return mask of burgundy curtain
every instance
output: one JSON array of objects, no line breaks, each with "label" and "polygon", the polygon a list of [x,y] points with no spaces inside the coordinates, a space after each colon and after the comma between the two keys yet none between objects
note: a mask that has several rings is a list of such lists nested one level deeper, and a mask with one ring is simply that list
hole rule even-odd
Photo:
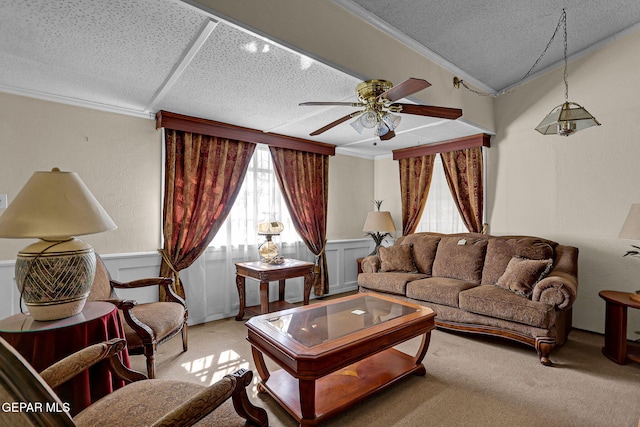
[{"label": "burgundy curtain", "polygon": [[230,211],[239,191],[256,144],[165,128],[166,159],[165,166],[165,186],[163,220],[164,247],[160,251],[163,259],[160,274],[165,277],[173,277],[176,292],[184,298],[184,289],[179,279],[179,271],[188,267],[200,256],[214,237]]},{"label": "burgundy curtain", "polygon": [[408,158],[403,158],[399,160],[400,185],[402,204],[402,234],[407,235],[413,233],[417,227],[425,206],[430,186],[433,169],[435,154],[421,156]]},{"label": "burgundy curtain", "polygon": [[317,262],[314,287],[314,295],[323,296],[329,289],[327,265],[325,252],[326,240],[326,227],[328,192],[328,167],[329,159],[327,155],[270,146],[270,149],[278,181],[287,206],[296,230],[312,253],[316,255]]},{"label": "burgundy curtain", "polygon": [[483,232],[483,206],[484,202],[483,185],[483,159],[481,147],[476,147],[451,152],[441,153],[446,178],[450,189],[463,221],[470,232],[475,232],[479,233]]}]

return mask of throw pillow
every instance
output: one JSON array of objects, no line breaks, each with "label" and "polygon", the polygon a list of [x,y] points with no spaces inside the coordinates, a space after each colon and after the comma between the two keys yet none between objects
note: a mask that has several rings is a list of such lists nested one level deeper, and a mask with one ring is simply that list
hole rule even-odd
[{"label": "throw pillow", "polygon": [[467,233],[442,237],[439,243],[432,269],[432,277],[444,277],[456,279],[476,284],[480,284],[482,276],[482,271],[484,263],[487,244],[487,238],[477,238]]},{"label": "throw pillow", "polygon": [[412,272],[416,272],[416,269],[412,254],[413,245],[396,245],[389,247],[381,247],[378,249],[378,253],[381,263],[380,271],[385,272],[393,271]]},{"label": "throw pillow", "polygon": [[496,286],[504,288],[523,296],[530,298],[534,287],[537,283],[549,274],[553,261],[552,259],[538,260],[530,259],[519,257],[513,257],[509,262],[505,271],[496,283]]}]

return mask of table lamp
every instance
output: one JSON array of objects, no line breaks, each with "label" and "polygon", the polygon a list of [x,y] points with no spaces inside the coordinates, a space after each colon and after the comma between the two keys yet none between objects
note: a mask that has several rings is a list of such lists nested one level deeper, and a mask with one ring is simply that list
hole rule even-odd
[{"label": "table lamp", "polygon": [[274,219],[267,219],[269,220],[264,220],[258,223],[258,234],[266,236],[266,240],[259,248],[259,253],[262,262],[271,263],[276,263],[281,259],[279,256],[279,250],[277,246],[272,240],[272,236],[280,234],[284,229],[283,223]]},{"label": "table lamp", "polygon": [[379,211],[381,202],[376,202],[378,210],[373,212],[368,213],[363,227],[363,231],[373,238],[376,246],[370,256],[377,254],[378,249],[381,245],[384,238],[391,235],[390,232],[394,232],[396,231],[390,212],[386,211]]},{"label": "table lamp", "polygon": [[[619,238],[623,239],[640,240],[640,204],[632,204],[630,210],[619,234]],[[636,249],[628,251],[624,256],[640,256],[640,247],[633,245],[631,246]],[[636,293],[631,293],[630,296],[635,302],[640,302],[640,291],[636,291]]]},{"label": "table lamp", "polygon": [[60,319],[76,315],[82,311],[94,279],[96,262],[94,249],[74,236],[92,234],[118,228],[76,173],[60,171],[57,167],[50,172],[35,172],[5,211],[0,217],[0,238],[36,238],[41,239],[18,252],[15,269],[16,283],[21,295],[33,318],[40,321]]}]

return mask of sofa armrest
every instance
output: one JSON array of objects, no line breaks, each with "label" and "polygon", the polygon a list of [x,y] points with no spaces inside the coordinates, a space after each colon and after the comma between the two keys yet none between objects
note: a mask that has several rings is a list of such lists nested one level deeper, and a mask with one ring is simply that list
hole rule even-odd
[{"label": "sofa armrest", "polygon": [[572,306],[577,296],[577,279],[574,275],[560,271],[556,271],[536,284],[533,290],[532,296],[532,300],[546,303],[553,306],[558,310],[568,309]]},{"label": "sofa armrest", "polygon": [[371,255],[366,257],[362,260],[361,267],[363,273],[377,273],[380,269],[381,264],[380,259],[377,255]]}]

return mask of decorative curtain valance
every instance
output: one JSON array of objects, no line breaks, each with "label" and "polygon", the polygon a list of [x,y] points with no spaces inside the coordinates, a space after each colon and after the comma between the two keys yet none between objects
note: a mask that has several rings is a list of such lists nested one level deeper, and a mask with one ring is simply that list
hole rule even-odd
[{"label": "decorative curtain valance", "polygon": [[329,159],[327,155],[271,146],[270,150],[279,184],[284,198],[296,230],[312,253],[316,255],[316,270],[314,288],[314,295],[322,296],[329,291],[329,285],[327,265],[325,250],[328,195],[328,173]]},{"label": "decorative curtain valance", "polygon": [[156,115],[156,128],[165,128],[189,132],[254,143],[261,143],[271,146],[328,155],[335,155],[335,145],[282,135],[263,131],[195,117],[187,116],[165,111],[159,111]]},{"label": "decorative curtain valance", "polygon": [[418,157],[428,155],[460,150],[477,147],[490,147],[490,135],[486,134],[479,134],[445,141],[406,148],[404,149],[393,150],[393,160],[399,160],[403,158]]},{"label": "decorative curtain valance", "polygon": [[184,298],[185,294],[178,273],[192,264],[203,252],[216,234],[232,207],[242,183],[256,144],[172,129],[165,129],[166,160],[165,165],[165,187],[163,217],[163,226],[164,246],[160,251],[162,255],[161,276],[173,277],[176,292]]}]

